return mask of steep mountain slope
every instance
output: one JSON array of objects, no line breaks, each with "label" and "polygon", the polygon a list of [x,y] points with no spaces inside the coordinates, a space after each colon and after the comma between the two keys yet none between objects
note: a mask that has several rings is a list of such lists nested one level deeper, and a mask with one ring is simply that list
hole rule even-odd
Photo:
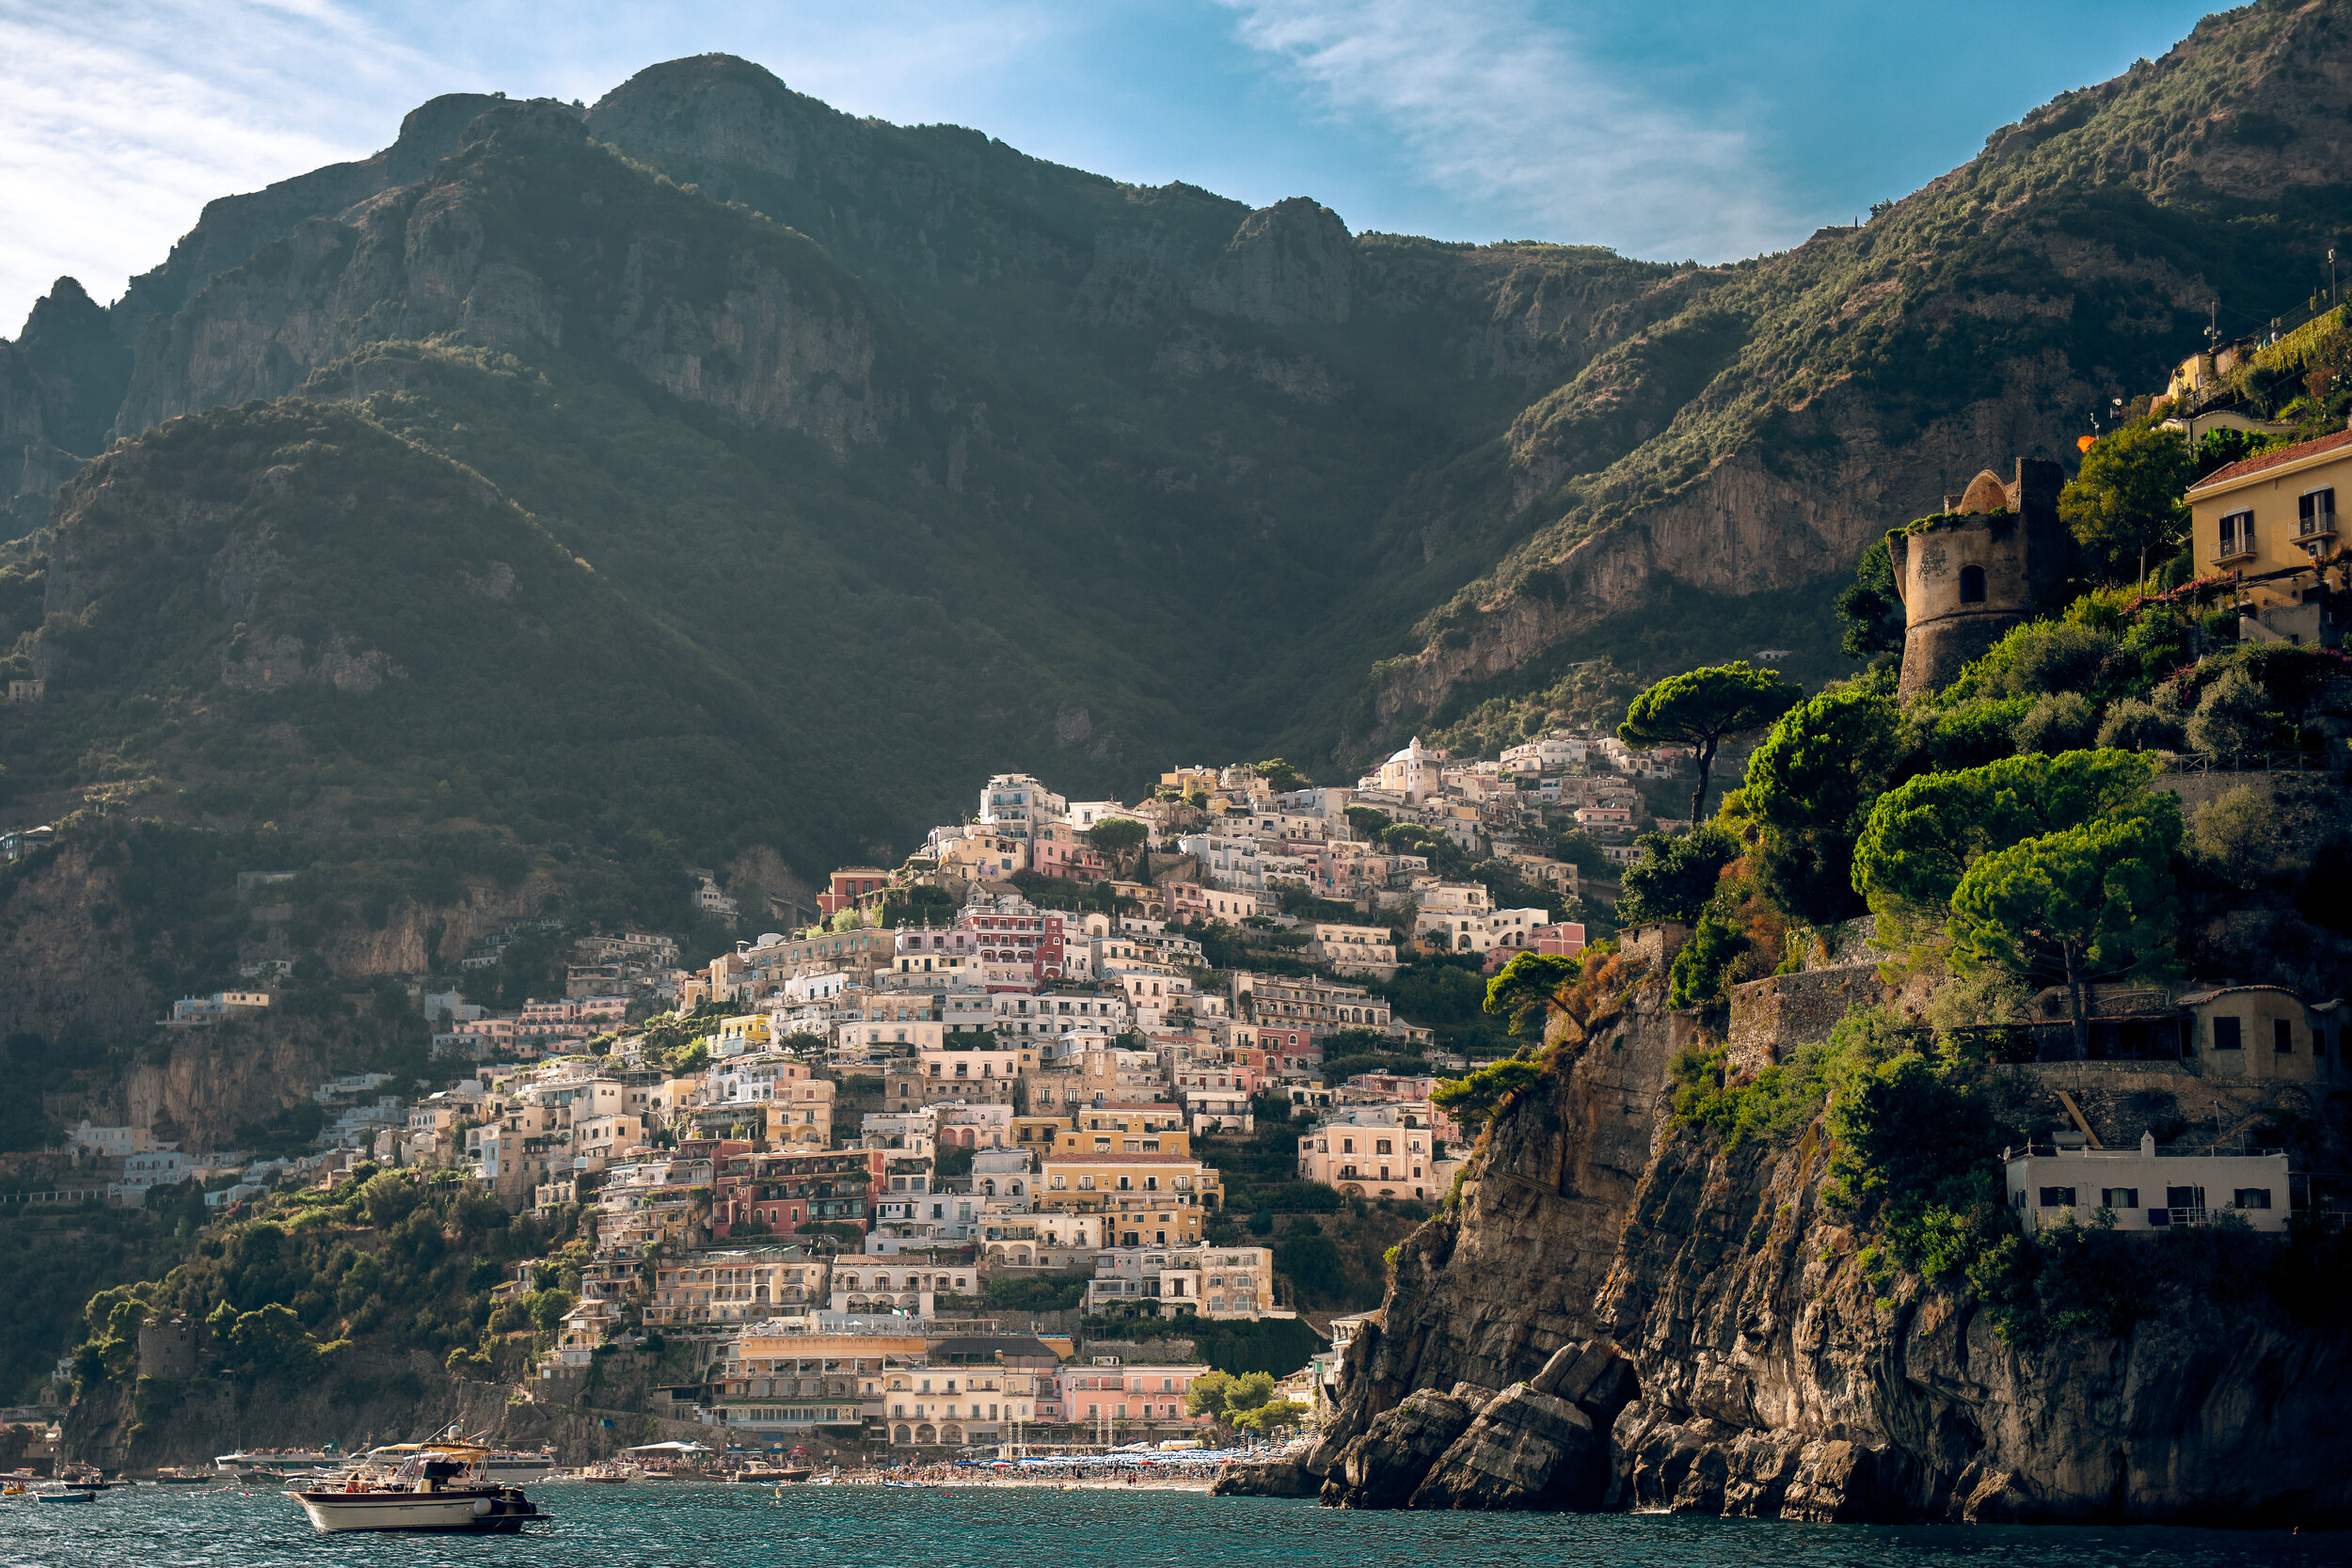
[{"label": "steep mountain slope", "polygon": [[[987,769],[1041,766],[1073,789],[1132,792],[1167,755],[1281,752],[1336,771],[1385,736],[1542,681],[1637,622],[1649,659],[1718,654],[1764,632],[1817,674],[1837,667],[1821,604],[1867,540],[1989,462],[2070,452],[2089,415],[2196,342],[2210,300],[2254,319],[2302,297],[2334,226],[2350,0],[2303,0],[2211,18],[2180,50],[1997,132],[1983,156],[1853,231],[1828,230],[1787,255],[1714,268],[1666,267],[1565,245],[1467,246],[1362,233],[1304,198],[1256,212],[1183,184],[1144,190],[1038,161],[971,131],[852,119],[723,55],[651,67],[588,109],[452,96],[418,109],[385,153],[213,205],[171,259],[104,314],[63,283],[0,360],[0,426],[23,498],[47,496],[111,421],[118,437],[223,404],[292,398],[357,406],[375,428],[469,467],[644,618],[758,699],[764,777],[814,780],[792,802],[799,866],[899,849]],[[64,657],[80,609],[58,574],[35,638],[27,562],[0,594],[11,673],[50,673],[50,700],[0,718],[19,797],[44,809],[105,782],[87,715],[143,693],[121,667]],[[784,833],[759,802],[704,815],[763,827],[681,829],[680,854],[713,861]],[[41,546],[21,499],[16,556]]]},{"label": "steep mountain slope", "polygon": [[[1374,540],[1382,498],[1448,440],[1427,372],[1434,356],[1470,352],[1469,322],[1363,327],[1317,350],[1259,324],[1348,314],[1316,293],[1331,282],[1297,252],[1322,246],[1356,274],[1344,229],[1310,202],[1258,214],[1183,190],[1160,201],[1003,152],[1050,190],[1104,210],[1164,205],[1230,242],[1197,268],[1207,309],[1180,302],[1181,331],[1076,318],[1093,261],[916,309],[800,232],[614,155],[561,104],[494,104],[427,175],[323,217],[299,192],[272,199],[292,227],[143,325],[118,422],[128,433],[218,405],[291,397],[358,404],[384,427],[475,467],[636,603],[754,687],[828,775],[788,853],[808,872],[834,855],[903,849],[910,827],[955,809],[959,779],[1046,757],[1073,788],[1132,791],[1163,747],[1218,753],[1262,741],[1310,689],[1344,693],[1408,611],[1345,618],[1367,582],[1394,592]],[[1534,247],[1482,281],[1486,371],[1574,360],[1671,302],[1675,274],[1598,252]],[[54,704],[99,673],[28,645],[17,659],[53,680],[53,703],[9,721],[59,734],[20,783],[87,785]],[[742,822],[715,841],[678,822],[690,853],[723,858],[756,835]],[[762,71],[723,60],[703,67],[792,98]],[[1516,312],[1533,349],[1495,337],[1496,310]],[[48,613],[80,612],[54,573]],[[1238,312],[1247,333],[1211,332],[1215,311]],[[1475,567],[1459,558],[1432,568],[1449,585]]]},{"label": "steep mountain slope", "polygon": [[55,691],[11,757],[35,773],[94,758],[125,790],[170,790],[186,809],[207,816],[310,814],[317,824],[359,829],[480,809],[542,843],[574,823],[668,824],[670,832],[714,838],[747,823],[797,853],[833,826],[819,781],[782,746],[782,725],[760,693],[644,613],[477,474],[404,442],[347,409],[292,401],[176,420],[96,462],[59,494],[40,666]]},{"label": "steep mountain slope", "polygon": [[325,167],[256,192],[209,201],[197,225],[159,267],[132,280],[123,299],[102,313],[75,279],[62,279],[50,296],[40,303],[15,344],[0,343],[0,488],[17,523],[11,538],[39,528],[57,485],[111,437],[129,374],[132,349],[147,332],[165,327],[191,293],[215,273],[230,268],[303,219],[336,214],[385,189],[418,178],[456,149],[463,127],[501,100],[485,95],[452,94],[432,99],[405,117],[395,143],[369,159]]},{"label": "steep mountain slope", "polygon": [[[1452,505],[1486,519],[1507,553],[1419,627],[1422,649],[1381,673],[1375,713],[1395,730],[1458,708],[1481,688],[1679,582],[1730,594],[1789,591],[1852,559],[1884,527],[1925,511],[1979,468],[2024,455],[2072,459],[2074,439],[2110,401],[2160,388],[2167,359],[2196,346],[2217,301],[2225,336],[2250,332],[2327,283],[2326,252],[2344,237],[2345,153],[2352,149],[2352,8],[2338,0],[2273,0],[2208,18],[2171,53],[1993,132],[1981,156],[1852,230],[1825,230],[1790,254],[1719,271],[1702,304],[1620,349],[1520,415],[1506,434],[1438,475],[1434,488]],[[1647,418],[1613,452],[1590,433]]]}]

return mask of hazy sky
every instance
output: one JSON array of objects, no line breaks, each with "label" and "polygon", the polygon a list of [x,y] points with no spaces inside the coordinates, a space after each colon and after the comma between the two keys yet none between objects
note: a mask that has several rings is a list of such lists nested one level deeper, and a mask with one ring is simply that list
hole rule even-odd
[{"label": "hazy sky", "polygon": [[1184,180],[1258,205],[1302,194],[1331,205],[1350,226],[1465,239],[1534,238],[1601,244],[1647,258],[1716,260],[1779,249],[1973,156],[1988,132],[2063,89],[2104,79],[2170,46],[2207,8],[2176,0],[984,0],[924,5],[881,0],[528,5],[513,0],[0,0],[0,333],[63,273],[109,302],[194,222],[204,201],[380,148],[409,107],[438,91],[473,90],[593,101],[644,64],[713,50],[743,55],[838,108],[898,121],[968,124],[1039,156],[1147,184]]}]

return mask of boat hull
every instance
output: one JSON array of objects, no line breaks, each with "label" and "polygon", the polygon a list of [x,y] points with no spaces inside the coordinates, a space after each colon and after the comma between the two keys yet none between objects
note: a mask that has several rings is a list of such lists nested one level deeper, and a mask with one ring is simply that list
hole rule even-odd
[{"label": "boat hull", "polygon": [[528,1522],[546,1517],[531,1502],[511,1492],[471,1488],[430,1493],[392,1492],[367,1493],[301,1492],[290,1494],[300,1503],[318,1533],[381,1531],[467,1533],[516,1533]]}]

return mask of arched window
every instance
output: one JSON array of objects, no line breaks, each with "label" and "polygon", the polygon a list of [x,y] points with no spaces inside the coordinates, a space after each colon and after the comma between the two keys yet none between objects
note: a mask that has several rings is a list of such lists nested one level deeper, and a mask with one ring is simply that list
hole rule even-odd
[{"label": "arched window", "polygon": [[1960,601],[1963,604],[1980,604],[1986,602],[1986,581],[1984,568],[1979,565],[1971,564],[1963,567],[1960,574]]}]

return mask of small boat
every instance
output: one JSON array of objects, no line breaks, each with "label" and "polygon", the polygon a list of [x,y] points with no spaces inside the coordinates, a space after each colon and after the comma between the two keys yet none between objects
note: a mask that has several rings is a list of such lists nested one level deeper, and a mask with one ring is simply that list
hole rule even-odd
[{"label": "small boat", "polygon": [[398,1450],[405,1455],[389,1475],[354,1475],[339,1488],[287,1493],[300,1503],[319,1533],[364,1531],[421,1531],[517,1534],[524,1524],[548,1518],[518,1488],[487,1479],[490,1450],[468,1444],[445,1442],[373,1450],[378,1456]]},{"label": "small boat", "polygon": [[43,1504],[87,1503],[92,1501],[96,1495],[94,1491],[83,1489],[67,1489],[63,1490],[43,1490],[34,1494],[37,1502]]},{"label": "small boat", "polygon": [[626,1484],[631,1480],[631,1474],[626,1467],[605,1464],[598,1464],[588,1467],[580,1472],[577,1479],[584,1482],[597,1484]]},{"label": "small boat", "polygon": [[806,1466],[761,1466],[747,1467],[735,1473],[733,1480],[739,1483],[764,1485],[798,1483],[809,1481],[814,1471]]},{"label": "small boat", "polygon": [[204,1486],[223,1478],[224,1472],[190,1469],[185,1467],[168,1467],[159,1471],[153,1479],[153,1484],[165,1486]]}]

